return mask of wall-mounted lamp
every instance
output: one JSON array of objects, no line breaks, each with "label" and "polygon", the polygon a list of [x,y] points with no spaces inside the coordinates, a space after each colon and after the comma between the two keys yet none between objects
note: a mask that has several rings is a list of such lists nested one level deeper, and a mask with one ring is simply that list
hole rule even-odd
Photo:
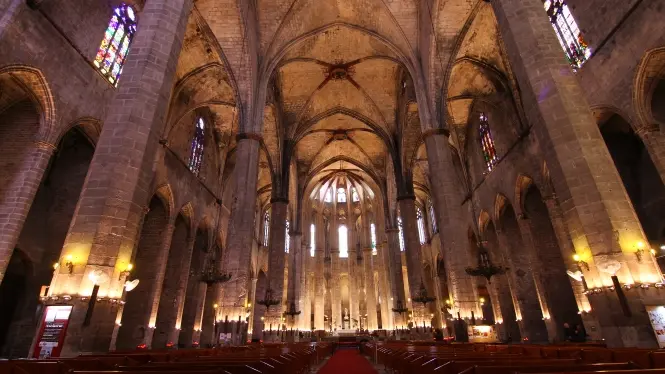
[{"label": "wall-mounted lamp", "polygon": [[133,268],[133,264],[129,263],[126,267],[124,271],[120,272],[118,281],[119,279],[120,281],[123,277],[127,277],[129,276],[131,271]]},{"label": "wall-mounted lamp", "polygon": [[217,309],[219,307],[218,304],[215,303],[213,306],[213,309]]},{"label": "wall-mounted lamp", "polygon": [[485,298],[484,297],[480,297],[479,301],[481,306],[483,306],[485,302]]},{"label": "wall-mounted lamp", "polygon": [[574,254],[573,257],[574,260],[577,264],[579,270],[581,271],[582,269],[583,268],[589,271],[589,267],[588,263],[582,260],[579,254]]},{"label": "wall-mounted lamp", "polygon": [[68,273],[71,274],[73,273],[74,262],[73,261],[73,256],[70,254],[65,256],[65,265],[68,269]]},{"label": "wall-mounted lamp", "polygon": [[645,245],[644,242],[640,241],[636,243],[637,250],[636,248],[635,254],[637,258],[638,262],[641,262],[645,251],[644,249]]}]

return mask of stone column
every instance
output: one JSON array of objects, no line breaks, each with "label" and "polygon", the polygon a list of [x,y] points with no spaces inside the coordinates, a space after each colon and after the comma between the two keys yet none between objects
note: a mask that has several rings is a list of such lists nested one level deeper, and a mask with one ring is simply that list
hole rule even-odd
[{"label": "stone column", "polygon": [[[132,52],[128,55],[116,94],[108,107],[107,117],[90,166],[62,252],[63,256],[72,256],[80,264],[71,275],[66,274],[70,281],[62,283],[56,280],[54,294],[71,293],[90,294],[93,287],[89,274],[95,271],[101,272],[99,279],[109,279],[99,289],[100,294],[121,295],[123,285],[118,280],[124,267],[131,259],[144,206],[150,197],[154,161],[167,111],[176,66],[181,47],[187,20],[192,4],[192,0],[175,0],[170,2],[148,2],[142,12],[137,33],[132,44]],[[112,336],[102,336],[94,329],[86,329],[81,337],[68,332],[63,349],[63,355],[84,351],[98,351]],[[69,326],[81,324],[85,316],[85,311],[80,313],[74,308]],[[81,346],[81,340],[86,340],[95,346]],[[60,289],[61,283],[70,285],[70,289]],[[114,324],[114,317],[102,324]]]},{"label": "stone column", "polygon": [[[277,300],[282,300],[284,292],[284,278],[286,255],[285,256],[286,225],[288,201],[284,199],[280,199],[272,198],[271,203],[270,232],[268,267],[268,283],[273,292],[272,297]],[[280,303],[279,305],[271,306],[267,312],[265,318],[265,326],[274,331],[279,331],[282,323],[282,313],[285,307]]]},{"label": "stone column", "polygon": [[430,184],[437,187],[432,189],[432,195],[437,221],[442,239],[442,250],[447,274],[452,306],[453,316],[459,311],[461,317],[470,319],[472,310],[475,315],[481,315],[478,303],[477,290],[475,286],[475,280],[464,272],[466,267],[477,265],[468,250],[466,232],[459,229],[459,222],[464,219],[461,208],[462,196],[460,188],[460,182],[457,178],[448,140],[447,132],[435,131],[424,134],[430,172]]},{"label": "stone column", "polygon": [[[398,199],[402,221],[405,246],[405,254],[407,265],[407,270],[409,287],[409,291],[412,299],[420,293],[420,287],[424,282],[423,274],[422,251],[418,231],[415,203],[415,196],[403,196]],[[421,303],[412,302],[413,312],[413,321],[416,327],[422,327],[424,321],[430,321],[429,314]]]},{"label": "stone column", "polygon": [[177,344],[181,328],[182,314],[184,307],[185,295],[190,275],[190,265],[193,249],[196,239],[196,232],[190,232],[186,244],[184,248],[179,247],[179,243],[173,243],[169,255],[169,259],[166,271],[158,309],[155,331],[152,342],[152,348],[157,349],[166,347],[169,342]]},{"label": "stone column", "polygon": [[16,174],[16,178],[12,179],[10,185],[4,188],[5,195],[1,197],[0,204],[0,283],[1,283],[31,206],[50,160],[57,147],[53,144],[41,141],[37,141],[31,150],[26,152],[21,168],[22,172]]},{"label": "stone column", "polygon": [[[548,336],[546,327],[544,323],[538,290],[534,279],[534,275],[529,266],[528,259],[513,255],[510,250],[511,246],[511,239],[501,230],[497,228],[496,232],[499,246],[508,264],[509,270],[508,276],[511,277],[513,287],[511,287],[518,304],[520,313],[517,318],[521,327],[522,338],[527,338],[532,342],[542,343],[548,341]],[[514,235],[520,233],[512,233]]]},{"label": "stone column", "polygon": [[234,171],[234,197],[232,203],[225,250],[222,261],[223,271],[231,275],[231,280],[222,286],[223,293],[219,316],[221,321],[233,321],[244,315],[248,294],[251,249],[253,245],[256,195],[256,188],[258,173],[259,150],[261,138],[258,134],[242,133],[237,136],[236,157],[237,162]]},{"label": "stone column", "polygon": [[287,328],[296,330],[299,329],[299,324],[303,311],[301,304],[301,278],[303,269],[302,268],[302,250],[301,245],[302,233],[297,231],[291,231],[290,236],[291,243],[289,257],[290,263],[288,277],[288,286],[287,299],[288,301],[286,307],[288,311],[292,302],[295,306],[296,311],[302,312],[297,316],[287,316]]},{"label": "stone column", "polygon": [[376,301],[374,277],[372,249],[371,247],[365,247],[363,250],[363,259],[365,286],[364,286],[367,315],[367,328],[369,331],[378,329]]},{"label": "stone column", "polygon": [[362,272],[359,268],[358,259],[358,247],[357,245],[358,231],[355,224],[349,224],[349,256],[347,260],[348,267],[347,272],[348,276],[349,312],[349,327],[354,330],[354,320],[358,321],[358,327],[360,324],[360,300],[362,285]]},{"label": "stone column", "polygon": [[[616,264],[621,266],[616,274],[620,283],[653,283],[662,281],[662,276],[653,257],[647,253],[642,261],[635,253],[639,242],[647,242],[635,212],[612,160],[577,79],[567,63],[551,25],[543,13],[542,2],[538,0],[499,0],[492,3],[510,62],[521,89],[526,118],[531,123],[542,152],[575,249],[580,258],[590,265],[584,276],[591,287],[599,288],[611,286],[611,275],[598,269],[616,268]],[[605,304],[601,298],[590,298],[592,305],[596,299],[599,308],[593,308],[598,314],[607,343],[612,346],[657,346],[647,320],[634,314],[618,323],[613,313],[617,308],[604,308]],[[634,293],[634,302],[641,310],[646,303],[657,302],[649,296]]]},{"label": "stone column", "polygon": [[389,267],[389,271],[392,289],[392,294],[390,312],[393,313],[394,326],[392,327],[403,329],[407,327],[408,319],[408,313],[396,313],[391,310],[400,306],[400,302],[402,308],[406,308],[407,306],[402,270],[401,255],[399,243],[399,228],[391,228],[386,230],[386,236],[388,237]]},{"label": "stone column", "polygon": [[325,312],[325,300],[326,286],[324,261],[326,244],[325,225],[323,214],[320,212],[315,215],[315,233],[316,237],[315,260],[315,271],[313,288],[314,306],[314,326],[315,330],[325,330],[325,322],[324,318]]}]

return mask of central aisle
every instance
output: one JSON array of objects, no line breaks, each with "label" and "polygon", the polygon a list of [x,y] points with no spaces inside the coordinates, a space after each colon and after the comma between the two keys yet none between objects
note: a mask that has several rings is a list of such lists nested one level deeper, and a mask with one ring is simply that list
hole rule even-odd
[{"label": "central aisle", "polygon": [[324,366],[318,371],[318,374],[337,374],[341,373],[348,374],[373,374],[377,373],[370,363],[365,357],[361,356],[357,350],[337,350]]}]

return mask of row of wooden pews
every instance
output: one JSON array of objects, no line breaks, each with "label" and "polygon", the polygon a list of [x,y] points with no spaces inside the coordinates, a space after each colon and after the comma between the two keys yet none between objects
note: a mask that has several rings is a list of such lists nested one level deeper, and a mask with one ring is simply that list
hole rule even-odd
[{"label": "row of wooden pews", "polygon": [[89,355],[72,358],[64,358],[40,360],[18,360],[0,361],[0,374],[262,374],[304,374],[321,359],[330,354],[333,348],[328,344],[319,344],[304,343],[300,344],[282,344],[204,349],[192,349],[161,351],[115,352],[104,355]]},{"label": "row of wooden pews", "polygon": [[416,343],[391,342],[382,344],[364,343],[361,348],[364,354],[376,358],[379,364],[384,366],[387,372],[395,374],[493,374],[544,373],[627,374],[644,373],[665,374],[665,351],[642,349],[609,349],[601,346],[585,345],[562,346],[469,344],[449,344],[443,345]]}]

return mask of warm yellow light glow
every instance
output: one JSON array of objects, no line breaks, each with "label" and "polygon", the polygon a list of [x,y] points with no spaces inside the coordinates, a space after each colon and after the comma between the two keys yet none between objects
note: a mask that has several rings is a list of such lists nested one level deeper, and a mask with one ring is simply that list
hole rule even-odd
[{"label": "warm yellow light glow", "polygon": [[640,241],[638,243],[637,241],[637,245],[636,243],[638,249],[640,249],[640,250],[644,248],[645,245],[644,242]]},{"label": "warm yellow light glow", "polygon": [[581,258],[578,254],[574,254],[573,257],[574,261],[578,262],[582,259]]},{"label": "warm yellow light glow", "polygon": [[260,318],[262,322],[263,321],[264,321],[265,318],[263,316]]},{"label": "warm yellow light glow", "polygon": [[66,255],[65,259],[69,262],[71,262],[73,260],[73,256],[71,254],[67,254],[69,255]]},{"label": "warm yellow light glow", "polygon": [[653,249],[650,249],[651,254],[655,256],[656,254],[656,250],[652,248]]},{"label": "warm yellow light glow", "polygon": [[485,298],[483,297],[481,297],[480,300],[481,303],[484,303],[485,302]]},{"label": "warm yellow light glow", "polygon": [[213,306],[214,309],[217,309],[218,308],[218,304],[215,303]]},{"label": "warm yellow light glow", "polygon": [[53,264],[53,269],[56,270],[59,268],[59,262],[58,264],[57,262]]},{"label": "warm yellow light glow", "polygon": [[133,268],[133,264],[129,263],[126,268],[126,271],[131,271]]},{"label": "warm yellow light glow", "polygon": [[446,302],[446,304],[450,305],[451,304],[451,300],[449,299],[448,299],[444,302]]}]

